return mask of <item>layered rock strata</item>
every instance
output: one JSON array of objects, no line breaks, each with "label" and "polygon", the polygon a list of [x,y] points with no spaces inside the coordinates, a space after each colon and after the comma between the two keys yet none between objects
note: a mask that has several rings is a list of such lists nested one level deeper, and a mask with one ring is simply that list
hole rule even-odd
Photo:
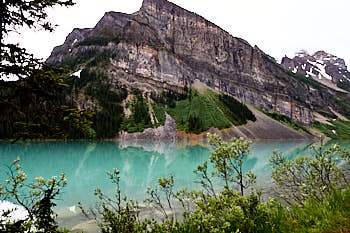
[{"label": "layered rock strata", "polygon": [[[55,48],[47,62],[54,64],[62,65],[71,60],[78,59],[81,54],[97,53],[108,54],[110,62],[107,71],[109,83],[116,87],[124,87],[129,88],[142,87],[143,92],[159,92],[165,89],[172,89],[185,86],[189,86],[197,80],[218,91],[229,94],[238,98],[243,102],[258,106],[265,110],[273,110],[305,125],[311,125],[313,121],[312,111],[330,106],[337,110],[337,106],[330,100],[337,95],[330,89],[318,89],[290,74],[272,58],[263,52],[257,46],[253,47],[243,39],[234,37],[219,27],[200,16],[184,9],[166,0],[144,0],[141,9],[132,15],[113,12],[106,13],[96,27],[91,29],[75,29],[68,36],[64,44]],[[97,45],[82,43],[96,37],[105,39],[106,43]]]}]

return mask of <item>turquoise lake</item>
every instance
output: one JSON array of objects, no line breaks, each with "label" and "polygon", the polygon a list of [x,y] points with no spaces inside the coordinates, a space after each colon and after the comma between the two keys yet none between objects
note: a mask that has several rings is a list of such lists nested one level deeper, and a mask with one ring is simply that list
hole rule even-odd
[{"label": "turquoise lake", "polygon": [[[184,146],[162,143],[149,145],[145,144],[123,145],[113,142],[60,142],[20,143],[12,144],[0,141],[0,184],[4,184],[7,177],[8,166],[18,157],[20,156],[22,168],[28,176],[28,180],[41,176],[47,178],[65,173],[69,184],[64,188],[57,205],[57,209],[66,209],[77,204],[78,200],[82,202],[84,206],[89,206],[96,200],[93,194],[95,188],[100,187],[104,193],[111,195],[115,188],[106,175],[106,171],[112,171],[114,167],[121,171],[121,185],[122,193],[133,199],[142,200],[146,198],[146,189],[151,186],[155,186],[159,177],[167,177],[171,171],[175,178],[176,188],[185,187],[192,189],[200,187],[195,183],[196,177],[192,171],[210,157],[210,148],[205,146]],[[252,170],[258,176],[258,185],[263,187],[271,182],[270,174],[271,170],[268,160],[274,149],[284,152],[289,159],[301,154],[307,154],[313,142],[301,141],[258,141],[253,143],[251,154],[245,162],[245,170]],[[350,142],[337,142],[343,146],[350,149]],[[220,188],[221,184],[216,182],[216,187]],[[327,143],[331,145],[336,142]]]}]

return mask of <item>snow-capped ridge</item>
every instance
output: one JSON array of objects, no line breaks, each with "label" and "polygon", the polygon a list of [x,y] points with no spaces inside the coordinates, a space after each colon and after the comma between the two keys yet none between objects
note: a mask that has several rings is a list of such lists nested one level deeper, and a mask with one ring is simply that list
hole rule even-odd
[{"label": "snow-capped ridge", "polygon": [[[283,58],[281,64],[288,69],[289,69],[294,73],[298,73],[302,74],[308,78],[311,78],[333,89],[340,91],[350,91],[350,73],[347,69],[347,67],[344,60],[334,55],[328,53],[324,51],[317,51],[311,55],[305,50],[299,50],[295,55],[293,59],[286,57]],[[343,84],[348,83],[347,86]]]}]

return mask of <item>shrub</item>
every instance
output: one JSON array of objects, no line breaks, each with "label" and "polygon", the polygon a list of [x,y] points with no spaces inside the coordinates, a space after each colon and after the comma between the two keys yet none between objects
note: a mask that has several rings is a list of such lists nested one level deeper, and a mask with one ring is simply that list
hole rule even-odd
[{"label": "shrub", "polygon": [[287,160],[282,154],[275,151],[273,155],[270,159],[273,168],[272,177],[278,188],[278,192],[283,199],[289,204],[296,203],[302,205],[307,199],[312,198],[319,201],[324,200],[325,196],[334,191],[344,188],[347,183],[343,170],[337,166],[336,159],[342,156],[346,158],[350,157],[349,153],[341,149],[338,145],[325,149],[323,143],[318,147],[313,147],[313,152],[311,156],[299,156],[293,160]]},{"label": "shrub", "polygon": [[[102,194],[101,190],[97,189],[95,193],[100,201],[102,218],[99,223],[102,232],[152,232],[156,233],[165,232],[194,232],[234,232],[259,233],[264,232],[268,233],[281,232],[347,232],[349,225],[350,207],[350,188],[336,178],[341,176],[333,161],[335,154],[349,159],[349,155],[336,146],[323,151],[322,146],[315,149],[314,159],[298,158],[287,163],[281,155],[276,153],[271,159],[274,169],[273,178],[286,185],[283,190],[287,194],[294,195],[295,189],[291,188],[297,185],[299,195],[304,198],[301,205],[298,199],[291,199],[290,205],[286,206],[272,197],[265,202],[261,202],[261,192],[253,191],[244,197],[242,192],[236,192],[229,183],[236,183],[241,189],[248,187],[240,182],[244,176],[240,171],[244,158],[249,152],[250,142],[240,139],[232,139],[231,143],[223,142],[219,136],[209,135],[210,143],[214,149],[210,159],[215,171],[212,175],[208,173],[206,162],[195,170],[204,189],[199,191],[189,191],[185,189],[175,192],[175,179],[172,174],[167,178],[159,178],[157,187],[148,189],[149,198],[145,201],[151,207],[160,212],[164,218],[158,221],[146,219],[141,222],[139,215],[141,209],[138,204],[121,197],[119,171],[115,170],[109,174],[111,181],[117,185],[115,200]],[[218,176],[226,184],[223,190],[216,193],[211,180],[211,176]],[[180,221],[176,216],[176,200],[184,210],[183,217]],[[298,177],[306,182],[306,186],[297,184],[293,179]],[[255,180],[254,176],[246,176],[247,180]],[[310,183],[311,189],[303,189]],[[319,190],[320,186],[325,187],[316,192],[312,190]],[[330,182],[325,181],[329,177]]]},{"label": "shrub", "polygon": [[31,232],[54,233],[62,232],[63,230],[58,228],[52,208],[57,205],[53,202],[62,190],[62,188],[68,183],[63,172],[59,178],[55,177],[49,180],[46,180],[42,177],[37,177],[34,182],[28,183],[26,174],[21,169],[19,157],[17,158],[9,168],[9,176],[6,182],[7,184],[0,187],[0,198],[7,198],[23,208],[27,213],[26,219],[16,220],[15,222],[7,221],[7,218],[11,211],[4,212],[0,213],[0,232]]}]

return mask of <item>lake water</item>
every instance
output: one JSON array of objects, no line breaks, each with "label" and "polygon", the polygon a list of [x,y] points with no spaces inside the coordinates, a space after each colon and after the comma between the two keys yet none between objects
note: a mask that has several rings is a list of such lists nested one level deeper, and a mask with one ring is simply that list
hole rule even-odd
[{"label": "lake water", "polygon": [[[75,205],[80,201],[86,206],[91,205],[96,200],[93,194],[95,188],[100,187],[104,193],[112,195],[115,188],[106,175],[106,171],[112,171],[114,167],[121,171],[121,185],[122,193],[133,199],[142,200],[146,198],[146,189],[151,186],[155,186],[159,177],[166,177],[171,171],[174,176],[177,189],[185,186],[191,189],[199,187],[194,182],[196,178],[192,171],[210,157],[210,148],[203,146],[185,146],[162,143],[150,145],[123,145],[112,142],[61,142],[19,143],[13,144],[0,142],[0,184],[4,184],[7,177],[7,167],[15,159],[20,156],[22,168],[28,176],[29,180],[39,176],[46,178],[57,176],[64,172],[68,180],[68,184],[64,189],[56,210],[66,210]],[[313,142],[299,141],[258,141],[253,144],[251,154],[245,162],[245,170],[251,169],[258,177],[258,185],[263,186],[271,181],[270,175],[271,171],[268,160],[274,149],[284,152],[288,158],[292,158],[299,154],[307,153]],[[350,147],[350,142],[340,142],[341,146]],[[219,188],[221,183],[215,184]]]}]

